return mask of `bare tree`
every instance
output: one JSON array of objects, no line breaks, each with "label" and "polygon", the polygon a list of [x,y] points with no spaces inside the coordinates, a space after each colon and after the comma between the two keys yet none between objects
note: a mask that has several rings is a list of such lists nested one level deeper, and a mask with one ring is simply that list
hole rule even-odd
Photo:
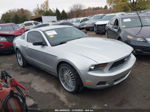
[{"label": "bare tree", "polygon": [[84,7],[84,6],[80,4],[76,4],[74,5],[70,8],[70,12],[69,13],[70,17],[80,17],[82,13],[82,11]]}]

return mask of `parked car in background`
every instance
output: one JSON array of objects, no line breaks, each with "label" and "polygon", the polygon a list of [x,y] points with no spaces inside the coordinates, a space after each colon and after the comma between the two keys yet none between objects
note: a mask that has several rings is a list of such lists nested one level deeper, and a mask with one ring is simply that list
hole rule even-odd
[{"label": "parked car in background", "polygon": [[34,21],[27,21],[22,24],[25,26],[26,31],[30,30],[31,29],[35,26],[39,24],[40,24],[40,22]]},{"label": "parked car in background", "polygon": [[89,18],[87,17],[83,17],[81,18],[76,18],[72,20],[72,23],[76,28],[81,29],[83,28],[81,27],[83,26],[79,25],[89,20]]},{"label": "parked car in background", "polygon": [[25,29],[23,28],[19,28],[18,25],[11,23],[7,24],[0,24],[0,52],[13,52],[13,43],[12,43],[15,37],[19,35],[22,35],[25,31]]},{"label": "parked car in background", "polygon": [[55,23],[55,25],[65,25],[74,26],[75,28],[74,24],[70,23],[72,22],[64,21],[59,22]]},{"label": "parked car in background", "polygon": [[58,77],[62,85],[67,92],[75,93],[79,91],[84,87],[93,88],[104,88],[119,84],[121,82],[126,79],[129,75],[134,64],[136,59],[132,53],[133,48],[122,42],[114,40],[103,38],[99,38],[89,37],[84,33],[74,27],[61,25],[52,25],[54,26],[43,27],[31,30],[27,32],[23,35],[15,39],[14,42],[16,52],[17,62],[21,67],[25,67],[29,63],[38,67]]},{"label": "parked car in background", "polygon": [[32,29],[43,27],[51,25],[47,23],[44,24],[41,24],[35,25]]},{"label": "parked car in background", "polygon": [[84,27],[83,25],[84,29],[86,29],[88,31],[94,31],[94,27],[95,23],[103,18],[104,14],[97,14],[99,15],[95,15],[89,18],[89,20],[85,22]]},{"label": "parked car in background", "polygon": [[108,38],[111,38],[120,40],[130,45],[134,48],[136,54],[139,54],[150,55],[150,16],[145,15],[141,14],[140,13],[140,18],[136,13],[134,14],[129,14],[118,16],[117,16],[110,21],[106,27],[106,33]]},{"label": "parked car in background", "polygon": [[106,14],[101,20],[96,22],[94,26],[94,30],[96,34],[105,34],[106,30],[105,28],[107,24],[113,17],[117,15],[123,14],[125,13],[112,13],[110,14]]},{"label": "parked car in background", "polygon": [[143,14],[147,14],[147,16],[150,16],[150,9],[146,9],[148,10],[144,10],[138,11],[138,13]]},{"label": "parked car in background", "polygon": [[22,24],[17,24],[19,28],[24,28],[25,31],[25,26]]},{"label": "parked car in background", "polygon": [[25,32],[25,29],[23,27],[19,27],[17,24],[11,23],[7,23],[9,24],[0,24],[0,32],[1,34],[5,34],[16,35],[16,36],[21,35]]}]

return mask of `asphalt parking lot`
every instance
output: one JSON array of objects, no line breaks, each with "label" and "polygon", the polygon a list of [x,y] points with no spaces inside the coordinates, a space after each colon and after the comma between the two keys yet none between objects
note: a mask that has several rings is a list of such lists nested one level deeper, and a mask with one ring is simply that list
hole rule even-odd
[{"label": "asphalt parking lot", "polygon": [[[32,66],[29,66],[25,68],[21,68],[17,65],[15,56],[14,54],[10,55],[6,55],[2,54],[4,55],[0,55],[0,70],[5,70],[11,74],[15,77],[23,84],[29,89],[28,98],[28,102],[30,106],[37,107],[41,110],[57,109],[72,108],[76,108],[82,109],[80,108],[89,109],[120,109],[125,110],[123,109],[135,110],[133,109],[147,110],[147,112],[149,112],[150,108],[150,56],[137,56],[137,61],[133,69],[133,70],[127,80],[116,86],[101,90],[95,90],[87,89],[85,88],[80,94],[74,95],[67,92],[61,87],[61,85],[57,79],[57,78],[39,69]],[[101,37],[105,37],[100,35],[96,35],[92,32],[88,32],[89,35],[94,36]]]}]

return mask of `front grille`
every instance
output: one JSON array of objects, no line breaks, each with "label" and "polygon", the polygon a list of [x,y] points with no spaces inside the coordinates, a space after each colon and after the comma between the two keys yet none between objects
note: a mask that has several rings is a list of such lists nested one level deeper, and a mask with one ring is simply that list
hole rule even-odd
[{"label": "front grille", "polygon": [[114,82],[117,82],[124,78],[127,74],[122,75],[124,76],[119,77],[119,78],[114,80]]},{"label": "front grille", "polygon": [[110,68],[110,70],[111,70],[118,67],[122,65],[128,60],[130,55],[118,61],[114,62]]},{"label": "front grille", "polygon": [[16,36],[10,35],[1,35],[0,38],[2,37],[2,38],[4,37],[8,40],[6,41],[12,42],[13,42],[13,41]]},{"label": "front grille", "polygon": [[114,80],[114,83],[119,81],[126,77],[130,71],[130,69],[126,71],[121,74],[123,75]]},{"label": "front grille", "polygon": [[106,25],[105,24],[103,25],[97,25],[97,30],[101,31],[105,30]]},{"label": "front grille", "polygon": [[16,37],[14,36],[8,36],[6,37],[7,41],[13,42],[14,38]]}]

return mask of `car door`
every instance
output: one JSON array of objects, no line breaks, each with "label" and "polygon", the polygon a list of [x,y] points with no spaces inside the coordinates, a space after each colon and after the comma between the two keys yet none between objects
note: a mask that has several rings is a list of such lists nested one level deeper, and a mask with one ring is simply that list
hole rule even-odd
[{"label": "car door", "polygon": [[116,18],[112,19],[106,26],[106,30],[107,38],[112,38],[112,28],[114,24]]},{"label": "car door", "polygon": [[119,33],[119,21],[120,20],[116,19],[114,20],[114,24],[112,24],[109,30],[109,34],[110,38],[114,39],[118,39]]},{"label": "car door", "polygon": [[[52,47],[48,45],[48,44],[42,33],[38,31],[32,31],[28,33],[27,36],[27,40],[26,40],[27,42],[26,51],[28,58],[32,64],[33,64],[40,67],[41,68],[49,71],[53,71],[53,64],[55,60],[54,58],[56,58],[47,51],[52,51]],[[47,44],[43,46],[41,45],[34,45],[32,44],[36,42],[43,42]]]}]

